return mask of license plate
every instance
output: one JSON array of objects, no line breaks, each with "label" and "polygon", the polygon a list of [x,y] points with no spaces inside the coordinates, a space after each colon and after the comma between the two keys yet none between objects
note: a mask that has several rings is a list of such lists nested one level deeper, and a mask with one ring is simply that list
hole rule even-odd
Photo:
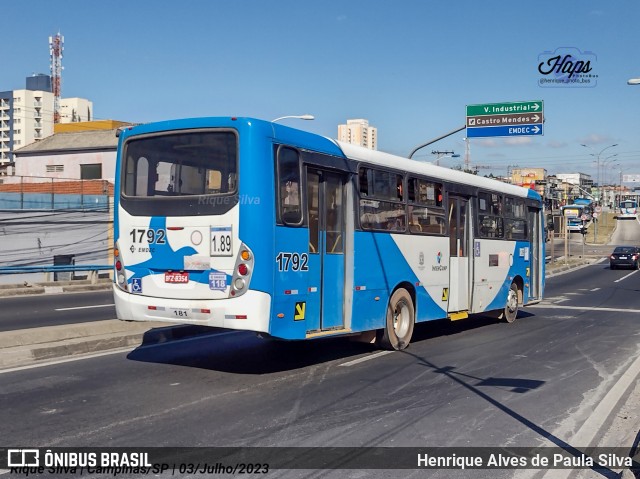
[{"label": "license plate", "polygon": [[173,283],[184,284],[189,282],[189,276],[187,272],[165,272],[165,283]]},{"label": "license plate", "polygon": [[627,256],[620,256],[619,259],[627,259]]}]

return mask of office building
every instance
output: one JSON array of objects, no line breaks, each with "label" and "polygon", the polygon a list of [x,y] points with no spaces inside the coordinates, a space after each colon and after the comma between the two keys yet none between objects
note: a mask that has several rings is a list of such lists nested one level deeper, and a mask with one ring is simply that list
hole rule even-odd
[{"label": "office building", "polygon": [[349,119],[346,124],[338,125],[338,140],[348,143],[362,146],[373,150],[377,150],[377,128],[370,126],[368,120],[364,119]]},{"label": "office building", "polygon": [[[0,171],[9,164],[13,162],[13,150],[21,148],[41,139],[48,137],[54,133],[54,95],[52,91],[52,84],[50,75],[39,74],[31,77],[26,77],[26,89],[4,91],[0,92]],[[88,100],[79,98],[61,99],[61,111],[60,122],[65,123],[91,120],[93,115],[93,104]]]}]

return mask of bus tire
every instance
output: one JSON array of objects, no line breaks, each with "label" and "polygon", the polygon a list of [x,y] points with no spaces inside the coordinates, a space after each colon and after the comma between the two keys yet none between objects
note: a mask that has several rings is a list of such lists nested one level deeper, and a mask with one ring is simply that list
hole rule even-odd
[{"label": "bus tire", "polygon": [[505,306],[500,318],[504,320],[509,323],[512,323],[516,319],[518,311],[518,288],[515,282],[511,284],[508,294]]},{"label": "bus tire", "polygon": [[390,299],[387,307],[385,327],[379,338],[379,346],[388,350],[400,350],[404,349],[409,345],[413,332],[415,320],[415,310],[412,298],[408,291],[403,288],[399,288],[393,294]]}]

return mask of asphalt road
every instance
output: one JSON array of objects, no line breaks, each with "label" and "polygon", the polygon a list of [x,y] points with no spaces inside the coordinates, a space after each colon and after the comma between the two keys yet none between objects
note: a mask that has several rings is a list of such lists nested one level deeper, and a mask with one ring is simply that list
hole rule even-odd
[{"label": "asphalt road", "polygon": [[0,332],[41,327],[112,319],[116,318],[115,308],[113,304],[113,295],[112,290],[102,291],[33,295],[0,298]]},{"label": "asphalt road", "polygon": [[[14,330],[83,322],[105,320],[117,318],[111,290],[91,292],[35,295],[0,298],[0,332]],[[612,245],[623,244],[640,244],[640,224],[633,220],[621,220],[612,238]],[[586,256],[603,256],[611,252],[614,246],[601,246],[585,245],[584,252]],[[582,255],[582,236],[575,234],[570,236],[571,242],[571,256]],[[556,241],[553,250],[556,258],[564,254],[564,243]],[[547,255],[551,255],[551,243],[547,242]]]},{"label": "asphalt road", "polygon": [[[248,333],[228,332],[70,362],[0,373],[0,419],[7,446],[318,446],[537,446],[584,447],[592,428],[596,443],[616,404],[607,404],[607,396],[640,353],[638,326],[640,315],[639,272],[609,270],[607,264],[597,264],[548,280],[546,301],[534,308],[528,308],[513,325],[477,318],[452,323],[440,322],[419,325],[409,349],[387,354],[343,338],[291,343],[263,340]],[[526,471],[426,471],[352,470],[289,472],[286,477],[528,477]],[[268,477],[285,477],[283,472]]]}]

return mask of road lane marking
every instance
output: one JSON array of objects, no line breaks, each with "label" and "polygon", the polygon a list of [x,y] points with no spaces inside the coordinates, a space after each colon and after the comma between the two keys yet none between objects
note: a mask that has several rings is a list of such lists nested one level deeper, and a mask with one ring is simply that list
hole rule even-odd
[{"label": "road lane marking", "polygon": [[640,270],[636,270],[626,275],[619,279],[614,281],[616,283],[621,281],[629,277],[634,274],[635,274]]},{"label": "road lane marking", "polygon": [[89,359],[121,353],[154,348],[164,346],[198,340],[224,336],[234,334],[246,333],[246,331],[228,331],[230,332],[217,333],[169,341],[167,342],[147,345],[131,346],[123,347],[106,351],[90,353],[48,361],[42,361],[37,363],[14,367],[0,370],[0,375],[7,373],[14,372],[48,366]]},{"label": "road lane marking", "polygon": [[598,288],[594,288],[588,291],[594,292],[599,290],[602,288],[596,287]]},{"label": "road lane marking", "polygon": [[[570,446],[579,448],[590,447],[603,447],[600,443],[602,436],[598,437],[598,433],[602,431],[611,416],[620,410],[620,399],[636,384],[640,371],[640,356],[636,356],[631,364],[599,402],[580,427],[578,431],[566,438],[558,438]],[[576,469],[552,469],[545,472],[541,479],[567,479]],[[513,478],[518,479],[531,479],[535,477],[540,477],[540,470],[534,469],[525,469],[517,471]],[[620,471],[621,467],[612,467],[613,472]],[[547,442],[543,446],[553,446],[554,444]],[[602,474],[602,477],[613,477]]]},{"label": "road lane marking", "polygon": [[94,308],[109,307],[116,306],[113,304],[106,304],[104,305],[97,305],[83,306],[77,307],[59,308],[53,309],[56,311],[64,311],[77,310]]},{"label": "road lane marking", "polygon": [[636,313],[640,313],[640,309],[609,308],[604,307],[580,306],[565,306],[556,304],[548,303],[539,303],[527,306],[527,308],[541,308],[556,309],[579,310],[588,310],[608,312],[621,312]]},{"label": "road lane marking", "polygon": [[347,367],[351,366],[370,360],[395,352],[393,351],[380,351],[382,352],[375,353],[361,358],[344,363],[343,363],[338,366],[344,367],[342,366]]},{"label": "road lane marking", "polygon": [[[638,356],[615,384],[610,388],[608,392],[591,413],[588,418],[579,429],[567,442],[572,445],[581,446],[597,446],[596,437],[606,422],[612,414],[618,410],[616,407],[623,395],[635,384],[640,373],[640,356]],[[570,469],[562,469],[558,470],[554,469],[546,472],[542,479],[566,479],[573,471]],[[613,467],[612,470],[616,471],[620,470],[620,467]]]}]

